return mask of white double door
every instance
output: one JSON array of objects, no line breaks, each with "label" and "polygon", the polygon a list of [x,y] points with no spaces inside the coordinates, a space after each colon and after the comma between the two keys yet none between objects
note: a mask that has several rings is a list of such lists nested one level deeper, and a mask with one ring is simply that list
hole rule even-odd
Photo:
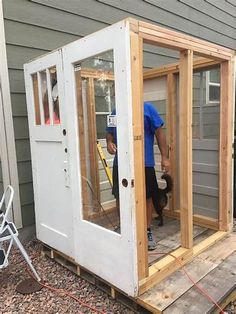
[{"label": "white double door", "polygon": [[[34,187],[36,212],[37,234],[39,239],[71,257],[78,263],[128,294],[133,296],[137,295],[138,286],[135,220],[134,189],[132,185],[134,172],[133,164],[132,107],[130,61],[130,45],[129,24],[123,21],[103,30],[72,43],[55,52],[47,55],[26,65],[25,70],[32,156]],[[82,178],[80,152],[82,148],[79,135],[79,130],[81,121],[78,117],[78,86],[75,73],[82,61],[86,66],[93,57],[110,51],[113,57],[113,72],[115,85],[116,101],[117,135],[120,183],[123,179],[128,184],[120,185],[120,211],[121,233],[117,233],[85,219],[83,213]],[[36,124],[37,111],[44,108],[42,90],[45,82],[40,83],[40,79],[46,78],[48,90],[53,90],[48,82],[52,68],[56,68],[60,110],[60,124],[53,124],[53,105],[49,103],[49,108],[51,123]],[[33,79],[36,72],[38,87],[36,88]],[[36,104],[37,92],[40,100],[38,105]],[[42,123],[44,117],[41,111],[40,116]],[[97,67],[97,61],[92,65]]]}]

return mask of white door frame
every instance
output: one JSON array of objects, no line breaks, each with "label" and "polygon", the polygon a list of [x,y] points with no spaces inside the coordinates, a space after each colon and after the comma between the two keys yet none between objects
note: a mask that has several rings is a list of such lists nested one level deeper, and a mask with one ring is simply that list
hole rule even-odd
[{"label": "white door frame", "polygon": [[2,0],[0,0],[0,150],[2,166],[4,188],[10,183],[14,189],[13,209],[12,214],[14,222],[18,228],[22,228],[22,219],[20,198],[19,191],[19,184],[17,164],[14,133],[12,111],[10,93],[9,78],[8,71],[6,50],[5,35],[4,23],[3,10],[3,5]]}]

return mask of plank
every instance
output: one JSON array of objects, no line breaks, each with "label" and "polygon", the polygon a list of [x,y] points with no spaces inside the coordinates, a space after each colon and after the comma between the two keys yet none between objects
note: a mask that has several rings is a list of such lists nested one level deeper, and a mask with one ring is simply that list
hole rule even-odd
[{"label": "plank", "polygon": [[144,138],[143,115],[143,79],[142,75],[143,67],[143,42],[136,33],[132,32],[130,33],[131,49],[131,71],[132,93],[133,127],[134,166],[134,186],[135,190],[136,216],[137,247],[138,265],[138,278],[140,280],[148,276],[147,240],[146,228],[147,224],[146,209],[145,184],[144,161]]},{"label": "plank", "polygon": [[[138,298],[144,303],[142,304],[147,304],[154,309],[158,309],[159,313],[161,313],[169,306],[173,303],[182,295],[192,287],[193,285],[186,276],[181,269],[180,269],[165,279],[161,282],[150,289]],[[232,234],[220,241],[196,257],[195,257],[193,261],[184,266],[189,275],[197,282],[203,278],[220,264],[229,256],[236,250],[236,235]]]},{"label": "plank", "polygon": [[183,247],[190,248],[192,247],[192,233],[193,235],[192,227],[193,223],[192,202],[192,84],[193,52],[189,50],[180,52],[180,78],[179,89],[180,93],[179,100],[179,155],[180,161],[179,165],[180,183],[180,204],[181,212],[180,210],[181,224],[181,244]]},{"label": "plank", "polygon": [[[216,302],[220,302],[230,294],[236,287],[236,272],[234,271],[236,262],[236,253],[233,253],[223,262],[215,269],[213,270],[199,282],[199,286],[205,290]],[[168,314],[191,313],[197,314],[210,313],[216,306],[211,302],[204,296],[194,287],[193,287],[179,298],[179,299],[166,309],[162,313]]]},{"label": "plank", "polygon": [[233,91],[232,93],[233,83],[232,81],[233,77],[233,65],[230,61],[228,62],[222,62],[221,67],[221,75],[220,98],[220,133],[219,156],[219,226],[220,230],[228,231],[229,227],[230,219],[232,211],[232,140],[232,130],[234,129],[233,122]]}]

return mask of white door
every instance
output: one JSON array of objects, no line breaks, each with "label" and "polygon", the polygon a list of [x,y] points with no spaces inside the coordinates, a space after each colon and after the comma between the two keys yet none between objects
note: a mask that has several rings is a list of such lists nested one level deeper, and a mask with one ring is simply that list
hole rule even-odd
[{"label": "white door", "polygon": [[25,78],[30,134],[34,190],[37,235],[38,239],[69,256],[73,256],[73,233],[72,222],[73,216],[71,198],[72,200],[69,176],[67,138],[67,131],[65,119],[65,106],[61,51],[59,50],[47,55],[30,63],[25,65]]},{"label": "white door", "polygon": [[[63,63],[65,79],[65,96],[68,106],[66,106],[69,138],[70,172],[71,185],[73,185],[75,258],[78,263],[128,294],[133,296],[137,295],[138,286],[135,220],[134,188],[132,184],[134,176],[133,161],[132,118],[131,80],[130,67],[130,47],[129,24],[123,21],[63,47]],[[118,148],[119,204],[119,216],[115,200],[95,148],[97,139],[103,144],[108,127],[114,127],[114,115],[116,119],[117,141],[115,141]],[[109,120],[113,123],[107,124],[107,114],[115,108],[115,113]],[[107,163],[112,169],[113,157],[104,152],[108,159]]]}]

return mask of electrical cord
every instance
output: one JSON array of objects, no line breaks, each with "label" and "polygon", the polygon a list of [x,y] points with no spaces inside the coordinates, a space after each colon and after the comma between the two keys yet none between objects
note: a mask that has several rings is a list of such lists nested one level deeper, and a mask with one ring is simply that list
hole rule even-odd
[{"label": "electrical cord", "polygon": [[[52,287],[52,286],[42,282],[42,279],[41,281],[37,281],[37,280],[33,275],[27,268],[27,271],[32,278],[39,283],[42,287],[46,288],[63,296],[67,296],[76,301],[82,306],[87,308],[93,311],[94,312],[101,314],[106,314],[106,312],[105,311],[101,311],[95,308],[80,300],[80,299],[76,297],[71,293],[70,293],[64,289],[56,288]],[[78,311],[79,314],[82,314],[82,312]]]}]

